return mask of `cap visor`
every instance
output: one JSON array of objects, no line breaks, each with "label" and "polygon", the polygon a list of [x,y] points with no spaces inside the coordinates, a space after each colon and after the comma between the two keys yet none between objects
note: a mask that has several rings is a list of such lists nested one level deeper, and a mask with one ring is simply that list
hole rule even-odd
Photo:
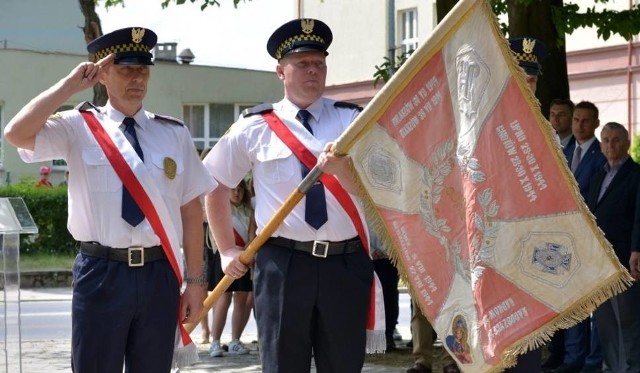
[{"label": "cap visor", "polygon": [[294,48],[286,52],[283,56],[284,57],[289,54],[291,53],[308,52],[324,52],[325,56],[329,55],[328,54],[328,53],[323,47],[310,45],[311,46],[302,46]]},{"label": "cap visor", "polygon": [[114,61],[114,64],[127,65],[154,65],[153,61],[150,58],[142,56],[127,56],[119,57],[117,55]]}]

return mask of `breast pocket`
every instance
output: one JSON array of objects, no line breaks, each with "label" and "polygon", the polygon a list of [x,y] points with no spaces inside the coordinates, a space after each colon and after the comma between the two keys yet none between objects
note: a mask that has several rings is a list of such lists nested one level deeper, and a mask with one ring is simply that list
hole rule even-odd
[{"label": "breast pocket", "polygon": [[280,146],[263,146],[258,151],[256,155],[257,161],[260,163],[261,175],[263,179],[270,183],[282,183],[291,180],[295,173],[296,172],[301,173],[301,167],[298,161],[293,155],[292,151],[288,148]]},{"label": "breast pocket", "polygon": [[181,183],[180,180],[184,171],[184,164],[181,158],[175,155],[159,154],[153,154],[151,157],[151,172],[153,177],[157,182],[156,184],[159,188],[165,197],[180,200],[177,195],[178,187]]},{"label": "breast pocket", "polygon": [[87,170],[87,179],[90,185],[91,190],[97,192],[112,192],[117,190],[122,187],[122,183],[101,148],[97,147],[91,147],[82,149],[82,158]]}]

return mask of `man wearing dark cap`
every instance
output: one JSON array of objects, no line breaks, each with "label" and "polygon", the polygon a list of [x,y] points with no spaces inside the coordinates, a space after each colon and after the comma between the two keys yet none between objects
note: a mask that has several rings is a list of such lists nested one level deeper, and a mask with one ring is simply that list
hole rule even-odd
[{"label": "man wearing dark cap", "polygon": [[546,57],[547,50],[542,42],[533,38],[513,38],[509,40],[510,47],[520,67],[522,67],[526,74],[526,81],[533,93],[535,93],[539,74],[542,75],[541,61]]},{"label": "man wearing dark cap", "polygon": [[296,19],[283,25],[272,34],[267,43],[268,53],[277,60],[276,72],[284,87],[284,98],[276,104],[265,104],[246,110],[203,161],[220,186],[205,198],[208,219],[221,254],[225,273],[235,278],[241,277],[248,269],[238,259],[242,249],[235,246],[228,200],[229,189],[236,185],[248,171],[252,171],[256,197],[255,217],[259,231],[298,186],[306,172],[316,164],[326,173],[271,235],[256,257],[254,281],[255,305],[263,371],[269,373],[308,372],[313,358],[318,372],[360,372],[364,362],[365,350],[384,350],[384,320],[379,335],[367,333],[373,275],[373,264],[360,237],[367,228],[350,170],[350,158],[333,156],[330,151],[333,143],[360,112],[357,106],[321,97],[325,88],[327,49],[332,41],[332,33],[327,25],[316,19]]},{"label": "man wearing dark cap", "polygon": [[[5,127],[5,136],[27,163],[56,159],[65,159],[71,174],[68,182],[69,206],[68,228],[80,247],[73,269],[72,329],[72,367],[75,372],[122,372],[124,366],[126,372],[170,372],[174,355],[177,364],[192,362],[193,345],[181,326],[182,322],[196,322],[205,296],[206,283],[203,276],[202,252],[203,242],[201,197],[215,187],[215,181],[208,177],[196,153],[188,131],[178,120],[147,112],[143,106],[152,63],[151,51],[157,40],[153,31],[143,28],[126,28],[101,36],[88,45],[88,51],[96,55],[98,62],[82,62],[57,83],[30,101]],[[109,98],[106,106],[98,108],[86,102],[75,109],[52,114],[75,94],[93,87],[98,81],[105,85]],[[179,295],[183,279],[187,284],[184,293]],[[181,246],[186,256],[183,262]]]},{"label": "man wearing dark cap", "polygon": [[[546,57],[546,48],[543,43],[538,40],[531,38],[513,38],[509,40],[510,48],[516,60],[525,73],[525,80],[534,95],[537,85],[538,76],[543,74],[540,62]],[[504,370],[508,373],[524,373],[539,372],[542,360],[542,354],[540,348],[527,352],[517,357],[517,361],[515,366]]]}]

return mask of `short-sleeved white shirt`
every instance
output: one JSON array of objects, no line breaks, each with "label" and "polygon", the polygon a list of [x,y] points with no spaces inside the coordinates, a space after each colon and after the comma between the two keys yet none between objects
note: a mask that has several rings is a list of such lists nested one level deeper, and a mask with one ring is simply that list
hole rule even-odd
[{"label": "short-sleeved white shirt", "polygon": [[[241,117],[220,140],[206,157],[204,163],[212,176],[219,182],[231,188],[235,187],[248,172],[252,170],[256,201],[255,214],[257,226],[259,232],[292,192],[297,188],[302,179],[301,164],[294,154],[269,127],[261,115],[257,114],[246,117]],[[274,112],[302,143],[316,156],[321,153],[326,143],[337,139],[360,112],[354,108],[336,107],[333,99],[321,98],[305,109],[311,113],[310,124],[314,134],[310,134],[295,117],[300,109],[286,99],[273,105]],[[323,240],[338,241],[348,239],[358,235],[349,217],[332,194],[326,189],[328,221],[317,231],[304,221],[305,199],[301,201],[285,219],[272,236],[280,236],[299,241]],[[361,218],[364,223],[361,200],[351,195],[359,210]]]},{"label": "short-sleeved white shirt", "polygon": [[[89,129],[79,111],[69,110],[52,115],[37,136],[34,151],[19,149],[20,156],[28,163],[62,158],[67,162],[69,170],[68,192],[69,202],[68,230],[77,241],[94,241],[106,246],[121,248],[136,246],[148,247],[161,244],[159,239],[146,219],[136,227],[132,227],[121,218],[122,183]],[[172,120],[160,118],[142,109],[135,114],[137,136],[144,155],[144,165],[160,190],[178,234],[178,241],[182,243],[182,224],[180,207],[192,200],[213,190],[218,184],[207,173],[198,156],[187,128]],[[98,111],[92,110],[100,123],[105,127],[120,127],[125,116],[108,104]],[[172,180],[165,173],[163,160],[168,157],[176,162],[176,176]]]}]

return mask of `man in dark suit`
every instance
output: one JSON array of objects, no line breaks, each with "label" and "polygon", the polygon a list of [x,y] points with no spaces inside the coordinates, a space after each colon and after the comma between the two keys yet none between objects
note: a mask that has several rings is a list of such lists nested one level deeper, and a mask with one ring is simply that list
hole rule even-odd
[{"label": "man in dark suit", "polygon": [[572,118],[575,105],[570,99],[553,99],[550,104],[549,119],[550,123],[560,139],[561,145],[564,150],[571,143],[575,143],[575,139],[572,132]]},{"label": "man in dark suit", "polygon": [[[631,248],[637,248],[640,241],[640,199],[638,195],[640,184],[640,166],[629,157],[628,152],[630,145],[629,134],[625,127],[618,123],[610,122],[605,125],[601,133],[601,149],[607,160],[602,170],[594,176],[590,185],[587,203],[604,235],[611,244],[620,262],[625,265],[629,264]],[[640,372],[640,320],[637,316],[637,309],[640,304],[640,285],[636,281],[632,287],[604,302],[594,313],[598,321],[598,334],[601,341],[606,341],[602,346],[605,362],[611,372]]]},{"label": "man in dark suit", "polygon": [[589,189],[589,183],[594,174],[600,171],[606,160],[600,149],[600,144],[598,140],[595,136],[595,131],[599,124],[599,110],[593,103],[586,101],[582,101],[576,105],[573,113],[572,126],[572,131],[576,141],[565,148],[565,154],[570,154],[571,156],[567,156],[569,166],[579,185],[580,192],[585,200]]},{"label": "man in dark suit", "polygon": [[[572,133],[572,123],[573,111],[576,105],[569,99],[558,99],[551,100],[549,114],[549,120],[551,125],[557,134],[564,153],[567,160],[571,159],[575,145],[575,138]],[[547,346],[548,352],[547,358],[542,364],[542,370],[547,371],[555,369],[563,363],[565,351],[564,348],[564,330],[562,329],[555,332]]]},{"label": "man in dark suit", "polygon": [[[592,103],[585,100],[575,105],[572,120],[572,131],[575,141],[569,142],[563,150],[567,158],[568,164],[578,184],[581,195],[586,200],[589,190],[589,185],[593,175],[602,170],[606,160],[600,149],[600,144],[595,135],[595,131],[599,124],[599,109]],[[592,348],[590,338],[590,319],[588,318],[565,331],[565,354],[563,363],[552,372],[556,373],[579,373],[584,368]]]}]

